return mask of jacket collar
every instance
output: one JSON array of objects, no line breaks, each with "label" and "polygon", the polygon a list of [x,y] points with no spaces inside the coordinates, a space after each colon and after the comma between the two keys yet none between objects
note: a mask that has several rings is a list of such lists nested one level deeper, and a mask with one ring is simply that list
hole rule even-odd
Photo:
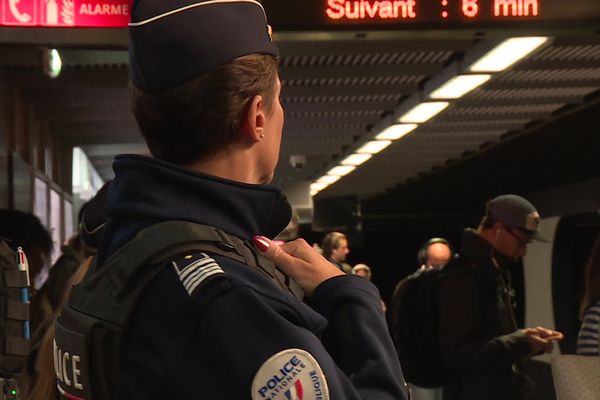
[{"label": "jacket collar", "polygon": [[468,264],[484,265],[491,268],[505,270],[509,269],[516,262],[494,250],[493,246],[473,229],[465,229],[462,236],[460,257]]},{"label": "jacket collar", "polygon": [[269,185],[252,185],[229,180],[189,170],[170,163],[148,157],[136,155],[120,155],[115,158],[114,166],[115,178],[109,189],[107,204],[108,227],[106,234],[110,254],[133,237],[140,230],[153,224],[169,220],[181,220],[210,225],[246,240],[255,235],[263,235],[272,239],[287,226],[291,217],[291,207],[279,188]]}]

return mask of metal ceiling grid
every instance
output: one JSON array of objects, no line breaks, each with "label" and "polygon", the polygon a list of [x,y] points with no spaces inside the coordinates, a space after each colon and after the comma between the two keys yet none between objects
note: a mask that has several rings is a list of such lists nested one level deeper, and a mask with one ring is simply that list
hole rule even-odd
[{"label": "metal ceiling grid", "polygon": [[445,164],[447,160],[459,158],[465,152],[477,151],[482,142],[497,140],[503,132],[499,131],[491,131],[463,133],[455,135],[446,131],[435,133],[423,133],[418,130],[404,139],[394,143],[382,153],[378,155],[342,180],[334,184],[337,195],[345,195],[354,194],[365,195],[371,192],[376,186],[380,192],[386,189],[388,181],[405,182],[408,178],[417,176],[421,172],[429,170],[434,166],[440,166]]},{"label": "metal ceiling grid", "polygon": [[568,87],[546,88],[499,89],[482,89],[475,92],[471,95],[469,100],[481,104],[482,101],[488,101],[501,102],[505,101],[514,103],[516,99],[524,99],[534,101],[539,104],[542,100],[555,101],[562,103],[575,102],[597,90],[599,88],[592,86],[587,87]]},{"label": "metal ceiling grid", "polygon": [[[459,100],[452,102],[448,109],[428,123],[421,126],[404,138],[394,143],[350,174],[318,195],[328,196],[354,194],[372,196],[387,189],[409,182],[426,174],[439,170],[449,163],[454,162],[502,140],[508,132],[517,132],[533,122],[547,121],[558,114],[570,104],[582,103],[586,97],[600,90],[600,39],[596,36],[590,44],[591,38],[581,38],[581,44],[575,37],[564,40],[559,39],[528,59],[494,78],[488,83]],[[319,171],[316,176],[326,171]],[[585,65],[580,67],[584,59]]]},{"label": "metal ceiling grid", "polygon": [[[307,180],[334,157],[341,154],[359,138],[368,133],[368,129],[410,95],[417,92],[424,81],[442,71],[445,65],[456,58],[472,42],[463,40],[422,40],[422,48],[413,41],[382,40],[376,41],[355,40],[335,42],[293,42],[280,45],[282,57],[280,63],[281,68],[282,92],[281,96],[286,119],[280,160],[274,182],[283,185],[291,180],[301,179]],[[307,155],[307,163],[301,171],[289,165],[289,155]],[[312,157],[321,154],[325,157]]]},{"label": "metal ceiling grid", "polygon": [[[274,183],[285,186],[286,182],[314,179],[323,173],[367,135],[372,126],[411,95],[419,91],[423,83],[442,72],[448,64],[458,59],[474,45],[473,39],[412,39],[301,41],[280,42],[281,56],[282,101],[286,114],[280,160]],[[446,111],[405,138],[393,144],[382,153],[322,193],[326,196],[350,193],[371,196],[444,167],[448,163],[500,141],[507,133],[518,132],[533,122],[545,121],[559,113],[565,106],[582,103],[600,89],[600,40],[597,36],[557,38],[554,42],[511,70],[497,76],[481,88],[454,102]],[[28,68],[11,69],[11,76],[18,82],[25,96],[53,131],[77,145],[82,145],[107,179],[111,176],[110,164],[114,153],[142,148],[142,139],[127,106],[127,72],[125,52],[72,50],[67,57],[66,68],[58,79],[51,81],[30,64]],[[289,156],[304,154],[308,160],[302,169],[293,168],[289,162]],[[34,58],[20,54],[21,63]]]}]

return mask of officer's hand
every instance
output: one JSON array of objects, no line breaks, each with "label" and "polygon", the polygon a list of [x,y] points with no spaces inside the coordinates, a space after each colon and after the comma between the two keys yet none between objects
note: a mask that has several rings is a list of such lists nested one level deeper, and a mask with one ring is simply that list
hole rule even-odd
[{"label": "officer's hand", "polygon": [[262,236],[255,236],[253,239],[254,244],[264,255],[264,256],[272,261],[287,275],[296,281],[306,294],[310,296],[319,285],[326,280],[333,277],[345,274],[322,256],[302,239],[298,239],[278,246],[268,239]]}]

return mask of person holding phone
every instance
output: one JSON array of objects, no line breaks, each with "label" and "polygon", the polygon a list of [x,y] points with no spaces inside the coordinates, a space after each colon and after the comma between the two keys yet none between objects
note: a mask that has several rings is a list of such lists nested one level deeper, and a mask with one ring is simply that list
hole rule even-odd
[{"label": "person holding phone", "polygon": [[532,381],[520,371],[520,362],[529,357],[552,351],[555,342],[563,337],[562,333],[542,327],[518,329],[514,315],[514,292],[511,288],[510,269],[526,254],[528,245],[534,240],[547,241],[540,232],[540,216],[534,206],[527,200],[519,196],[510,194],[496,197],[487,203],[486,212],[477,230],[469,229],[464,231],[461,243],[460,256],[445,267],[437,293],[439,340],[441,355],[452,376],[443,389],[443,400],[520,400],[528,397],[533,389]]}]

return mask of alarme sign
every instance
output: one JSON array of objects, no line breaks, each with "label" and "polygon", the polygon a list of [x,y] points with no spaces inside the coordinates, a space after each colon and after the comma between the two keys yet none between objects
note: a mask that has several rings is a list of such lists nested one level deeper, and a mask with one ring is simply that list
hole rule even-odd
[{"label": "alarme sign", "polygon": [[32,26],[55,27],[126,27],[130,19],[131,0],[0,0],[2,4],[2,25],[9,26]]}]

